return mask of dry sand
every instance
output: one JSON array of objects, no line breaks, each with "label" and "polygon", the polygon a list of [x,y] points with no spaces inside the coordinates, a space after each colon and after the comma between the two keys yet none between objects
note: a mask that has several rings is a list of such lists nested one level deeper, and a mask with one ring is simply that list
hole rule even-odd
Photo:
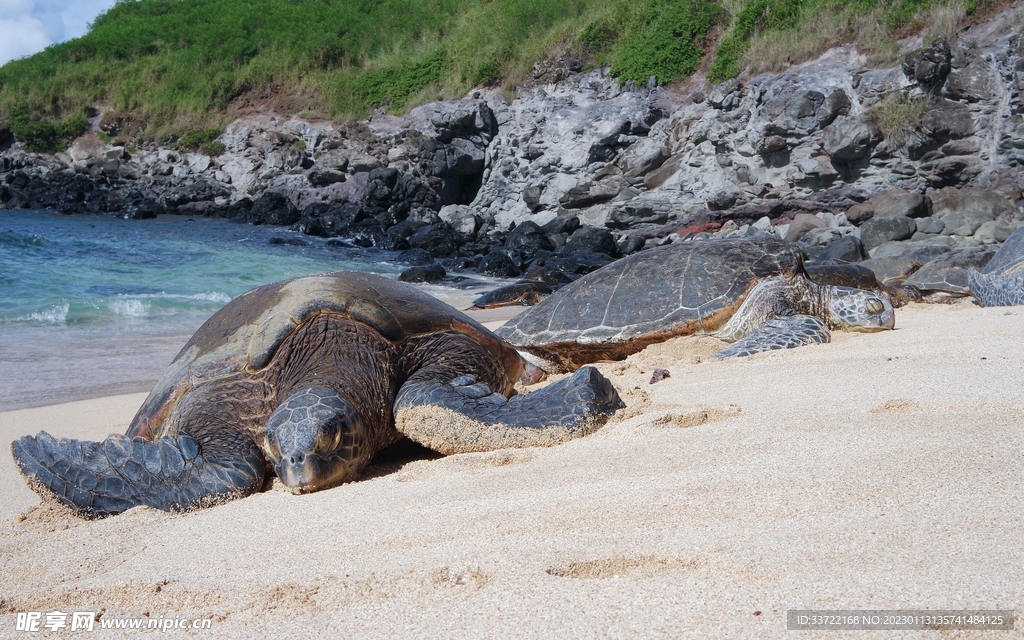
[{"label": "dry sand", "polygon": [[[15,473],[9,453],[0,454],[0,480],[5,498],[0,515],[0,637],[15,637],[16,611],[104,611],[103,616],[211,618],[213,630],[194,632],[200,637],[423,637],[786,637],[786,609],[1024,609],[1024,308],[981,309],[969,303],[950,306],[912,305],[897,312],[898,330],[872,335],[838,334],[833,343],[721,362],[707,358],[721,344],[710,338],[680,339],[650,348],[622,363],[600,364],[631,406],[596,434],[558,446],[462,455],[379,465],[363,480],[311,495],[295,496],[276,486],[268,492],[201,511],[175,515],[140,508],[102,521],[82,521],[40,502]],[[0,414],[2,441],[45,428],[56,435],[95,438],[123,430],[145,396],[138,394]],[[852,631],[847,637],[898,637],[901,633]],[[94,631],[90,636],[125,638],[147,634]],[[654,386],[648,382],[658,366],[672,375]],[[949,637],[938,632],[903,632],[908,638]],[[1021,622],[1013,633],[992,632],[984,637],[1022,637]]]}]

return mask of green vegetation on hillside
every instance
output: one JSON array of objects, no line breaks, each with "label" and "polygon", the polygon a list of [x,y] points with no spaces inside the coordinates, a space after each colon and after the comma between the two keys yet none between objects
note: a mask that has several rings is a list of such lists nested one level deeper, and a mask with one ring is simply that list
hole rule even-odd
[{"label": "green vegetation on hillside", "polygon": [[499,86],[507,90],[530,79],[533,62],[565,51],[590,65],[610,65],[614,75],[643,84],[653,74],[661,84],[679,80],[694,72],[720,40],[709,74],[716,81],[732,76],[751,62],[743,56],[760,39],[801,29],[804,21],[824,11],[878,12],[889,30],[906,25],[920,8],[938,0],[858,0],[840,6],[835,0],[122,0],[96,20],[88,34],[0,68],[0,121],[32,148],[48,150],[61,147],[84,129],[87,108],[99,104],[107,106],[107,118],[126,124],[122,135],[161,140],[168,135],[201,135],[186,146],[199,148],[211,142],[209,133],[244,111],[269,102],[278,112],[340,119],[363,116],[382,106],[396,113],[426,101],[462,96],[477,85]]}]

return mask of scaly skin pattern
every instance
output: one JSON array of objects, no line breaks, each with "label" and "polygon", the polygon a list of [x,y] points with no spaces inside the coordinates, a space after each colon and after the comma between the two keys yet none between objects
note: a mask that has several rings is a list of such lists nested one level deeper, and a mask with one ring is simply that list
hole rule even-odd
[{"label": "scaly skin pattern", "polygon": [[981,307],[992,307],[1024,305],[1024,276],[1011,276],[982,273],[972,269],[968,273],[969,290]]}]

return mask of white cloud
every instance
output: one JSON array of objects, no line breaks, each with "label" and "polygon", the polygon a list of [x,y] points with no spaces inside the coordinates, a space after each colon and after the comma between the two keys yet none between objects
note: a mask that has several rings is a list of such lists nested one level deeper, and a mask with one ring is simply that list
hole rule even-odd
[{"label": "white cloud", "polygon": [[0,0],[0,65],[17,58],[33,54],[52,44],[81,36],[85,33],[89,24],[101,13],[114,5],[115,0]]}]

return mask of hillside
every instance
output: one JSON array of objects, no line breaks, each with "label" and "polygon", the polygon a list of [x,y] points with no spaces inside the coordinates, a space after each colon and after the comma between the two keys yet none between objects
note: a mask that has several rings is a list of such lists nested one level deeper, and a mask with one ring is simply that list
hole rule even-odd
[{"label": "hillside", "polygon": [[280,113],[345,119],[364,116],[379,107],[398,113],[423,102],[460,96],[480,84],[510,88],[531,81],[535,61],[563,56],[585,66],[609,65],[617,78],[644,83],[652,74],[662,84],[681,80],[705,64],[712,81],[724,80],[747,68],[773,68],[807,57],[839,42],[855,40],[872,55],[885,56],[899,30],[918,24],[935,25],[978,9],[978,3],[943,5],[937,14],[934,0],[857,0],[845,4],[829,0],[352,0],[123,0],[97,19],[88,34],[0,68],[0,121],[31,148],[54,151],[83,131],[91,108],[103,104],[105,132],[138,142],[222,127],[235,116],[269,103]]}]

